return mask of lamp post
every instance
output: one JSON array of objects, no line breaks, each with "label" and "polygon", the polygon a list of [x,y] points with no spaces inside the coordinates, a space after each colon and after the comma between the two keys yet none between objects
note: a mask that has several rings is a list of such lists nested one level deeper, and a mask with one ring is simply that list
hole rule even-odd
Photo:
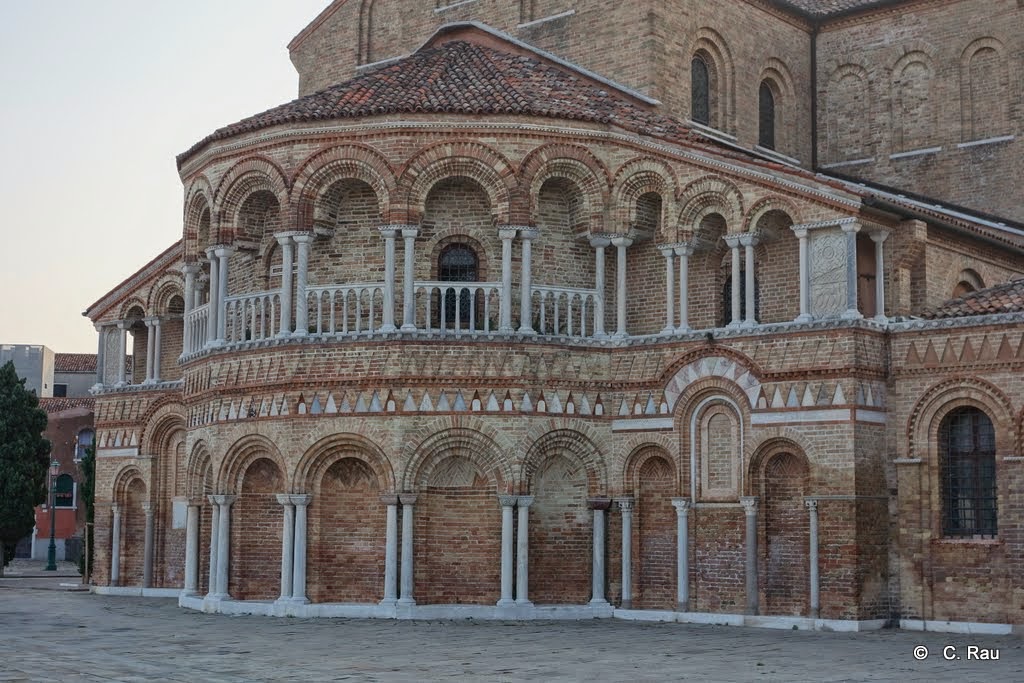
[{"label": "lamp post", "polygon": [[50,540],[48,550],[48,559],[45,571],[56,571],[55,517],[55,501],[56,483],[60,468],[60,464],[56,459],[52,459],[49,469],[50,479],[50,497],[49,506],[50,528]]}]

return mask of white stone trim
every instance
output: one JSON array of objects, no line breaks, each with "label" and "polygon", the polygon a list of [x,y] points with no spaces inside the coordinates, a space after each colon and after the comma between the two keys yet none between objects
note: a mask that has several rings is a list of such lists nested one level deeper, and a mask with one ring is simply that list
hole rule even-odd
[{"label": "white stone trim", "polygon": [[1014,631],[1013,624],[927,620],[913,619],[900,619],[899,626],[902,630],[915,631],[924,631],[976,635],[1011,635]]},{"label": "white stone trim", "polygon": [[883,411],[869,410],[857,408],[854,413],[854,420],[860,422],[866,422],[878,424],[887,424],[887,413]]},{"label": "white stone trim", "polygon": [[144,588],[140,586],[92,586],[91,592],[98,595],[130,597],[179,598],[183,588]]},{"label": "white stone trim", "polygon": [[471,4],[479,1],[477,0],[459,0],[440,7],[438,7],[433,10],[435,14],[439,14],[458,7]]},{"label": "white stone trim", "polygon": [[775,161],[778,161],[791,166],[798,167],[802,166],[800,160],[783,154],[775,150],[758,145],[754,145],[754,150],[765,156],[770,158]]},{"label": "white stone trim", "polygon": [[96,453],[96,457],[137,457],[139,454],[139,447],[125,447],[123,448],[107,448],[101,449],[97,448]]},{"label": "white stone trim", "polygon": [[669,430],[673,429],[674,421],[672,417],[664,417],[660,418],[643,418],[633,419],[621,418],[612,420],[612,431],[633,431],[642,430],[646,431],[659,430]]},{"label": "white stone trim", "polygon": [[863,165],[873,163],[876,161],[875,157],[866,157],[857,159],[829,163],[820,165],[820,168],[827,169]]},{"label": "white stone trim", "polygon": [[958,149],[970,148],[972,147],[999,143],[1012,141],[1015,139],[1015,135],[1011,134],[996,136],[983,139],[974,140],[956,144]]},{"label": "white stone trim", "polygon": [[942,151],[942,146],[937,146],[933,147],[923,148],[908,151],[890,154],[888,159],[894,160],[926,155],[935,154]]},{"label": "white stone trim", "polygon": [[841,408],[843,409],[798,410],[771,412],[756,412],[751,414],[750,419],[751,425],[769,425],[786,424],[798,422],[816,422],[847,421],[851,419],[851,409]]},{"label": "white stone trim", "polygon": [[575,15],[575,9],[571,9],[557,14],[551,15],[516,25],[518,29],[528,28],[540,24]]}]

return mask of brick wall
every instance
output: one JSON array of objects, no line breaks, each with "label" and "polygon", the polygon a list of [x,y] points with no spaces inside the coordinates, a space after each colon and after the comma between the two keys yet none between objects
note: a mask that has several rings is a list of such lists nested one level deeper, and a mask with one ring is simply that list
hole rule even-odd
[{"label": "brick wall", "polygon": [[276,495],[284,490],[282,474],[274,463],[265,457],[255,461],[246,469],[238,498],[231,508],[231,561],[229,567],[229,593],[236,599],[276,599],[280,594],[280,578],[283,519],[283,509],[276,499]]},{"label": "brick wall", "polygon": [[587,482],[585,474],[564,457],[556,456],[546,462],[536,476],[536,482],[531,490],[536,499],[530,508],[529,541],[529,595],[534,604],[584,604],[591,599],[592,533],[592,514],[586,504]]},{"label": "brick wall", "polygon": [[676,602],[675,582],[676,574],[676,514],[670,500],[678,492],[672,466],[662,457],[656,456],[648,459],[639,472],[639,490],[637,494],[633,546],[635,583],[633,606],[639,609],[674,609]]}]

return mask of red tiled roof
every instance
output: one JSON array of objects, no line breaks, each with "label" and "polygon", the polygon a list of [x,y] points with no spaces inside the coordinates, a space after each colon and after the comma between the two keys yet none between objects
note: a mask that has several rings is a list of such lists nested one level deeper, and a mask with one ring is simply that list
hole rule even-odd
[{"label": "red tiled roof", "polygon": [[43,409],[47,414],[52,414],[75,408],[83,407],[93,411],[95,403],[95,399],[91,397],[77,398],[49,397],[39,399],[39,407]]},{"label": "red tiled roof", "polygon": [[815,18],[827,18],[831,16],[855,11],[863,9],[869,9],[874,6],[896,4],[891,0],[776,0],[776,4],[795,10],[800,13]]},{"label": "red tiled roof", "polygon": [[659,115],[614,88],[530,56],[506,52],[461,40],[454,40],[432,47],[427,47],[391,64],[219,129],[179,156],[178,168],[210,142],[282,124],[394,114],[437,113],[471,115],[524,115],[611,124],[625,129],[675,141],[705,142],[706,138],[670,118]]},{"label": "red tiled roof", "polygon": [[55,353],[54,372],[96,372],[97,366],[97,354],[69,353]]},{"label": "red tiled roof", "polygon": [[1002,313],[1024,312],[1024,278],[976,291],[959,298],[947,301],[939,307],[924,316],[935,319],[995,314]]}]

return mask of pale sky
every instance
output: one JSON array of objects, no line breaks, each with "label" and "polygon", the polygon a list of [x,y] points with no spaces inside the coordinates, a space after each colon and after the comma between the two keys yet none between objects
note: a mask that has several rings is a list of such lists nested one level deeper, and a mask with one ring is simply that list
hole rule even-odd
[{"label": "pale sky", "polygon": [[81,312],[181,236],[183,190],[173,158],[217,128],[297,97],[298,79],[285,45],[330,2],[323,0],[0,0],[0,293],[0,343],[43,344],[58,352],[96,352],[96,332]]}]

